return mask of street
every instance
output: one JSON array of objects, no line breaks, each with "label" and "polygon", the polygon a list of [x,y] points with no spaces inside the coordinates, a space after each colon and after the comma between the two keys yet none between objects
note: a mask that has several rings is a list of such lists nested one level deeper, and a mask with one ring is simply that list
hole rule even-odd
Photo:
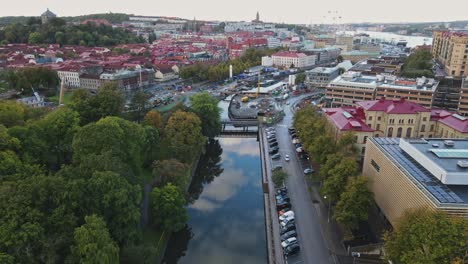
[{"label": "street", "polygon": [[[294,146],[292,145],[290,136],[287,128],[292,124],[293,113],[290,107],[285,107],[285,116],[282,122],[276,126],[276,134],[280,150],[282,166],[289,176],[286,183],[294,212],[295,216],[298,238],[301,248],[300,254],[288,258],[286,263],[316,263],[320,264],[325,263],[334,263],[333,257],[330,254],[321,226],[321,217],[312,201],[304,175],[300,160],[296,155]],[[284,161],[285,154],[289,155],[291,160],[288,162]],[[291,101],[296,101],[301,99],[306,96],[302,96],[291,99]]]}]

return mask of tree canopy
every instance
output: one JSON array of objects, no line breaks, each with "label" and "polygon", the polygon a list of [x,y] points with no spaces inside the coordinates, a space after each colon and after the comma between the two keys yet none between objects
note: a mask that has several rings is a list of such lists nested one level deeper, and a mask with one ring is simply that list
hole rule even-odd
[{"label": "tree canopy", "polygon": [[165,127],[164,140],[168,145],[170,153],[170,158],[175,158],[183,162],[190,164],[194,159],[196,155],[205,142],[205,140],[202,134],[201,122],[197,115],[187,112],[179,111],[173,113],[170,117]]},{"label": "tree canopy", "polygon": [[203,135],[212,138],[220,134],[221,130],[221,122],[220,118],[221,110],[218,106],[218,101],[206,92],[194,94],[190,97],[191,109],[197,114],[201,121]]},{"label": "tree canopy", "polygon": [[387,258],[396,264],[438,264],[461,263],[466,263],[468,255],[467,240],[466,236],[467,224],[464,219],[446,215],[445,213],[426,208],[417,209],[405,211],[392,232],[386,233],[384,237],[384,246],[387,254]]},{"label": "tree canopy", "polygon": [[115,242],[112,239],[107,229],[105,221],[97,215],[85,216],[85,223],[81,226],[76,228],[74,232],[74,243],[71,249],[72,257],[77,263],[88,264],[111,264],[119,262],[119,248]]},{"label": "tree canopy", "polygon": [[154,188],[151,194],[152,207],[153,221],[157,224],[161,224],[166,231],[172,232],[180,230],[185,224],[188,218],[187,213],[184,208],[186,201],[183,195],[178,188],[170,183],[160,188]]},{"label": "tree canopy", "polygon": [[413,78],[425,76],[426,77],[433,77],[434,75],[432,71],[432,56],[430,51],[420,49],[412,53],[405,61],[403,67],[402,65],[402,70],[401,75],[405,77],[409,77]]},{"label": "tree canopy", "polygon": [[334,218],[340,223],[352,229],[357,229],[360,221],[364,221],[368,219],[368,210],[370,205],[373,198],[372,193],[367,186],[367,178],[361,176],[349,178],[346,186],[344,191],[341,195],[334,212]]}]

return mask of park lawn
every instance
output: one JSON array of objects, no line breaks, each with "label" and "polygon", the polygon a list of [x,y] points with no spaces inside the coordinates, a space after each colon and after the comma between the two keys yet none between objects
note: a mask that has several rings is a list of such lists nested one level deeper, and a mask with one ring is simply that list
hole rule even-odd
[{"label": "park lawn", "polygon": [[[71,103],[71,100],[72,92],[65,92],[63,99],[63,104],[66,105]],[[54,102],[58,104],[59,96],[60,95],[54,95],[56,96],[48,97],[48,99],[49,101]]]}]

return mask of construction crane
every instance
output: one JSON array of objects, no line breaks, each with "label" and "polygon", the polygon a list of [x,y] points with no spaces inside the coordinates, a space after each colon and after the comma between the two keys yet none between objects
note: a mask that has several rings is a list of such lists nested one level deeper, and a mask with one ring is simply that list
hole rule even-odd
[{"label": "construction crane", "polygon": [[64,89],[64,79],[61,80],[61,85],[59,97],[59,106],[62,106],[63,105]]}]

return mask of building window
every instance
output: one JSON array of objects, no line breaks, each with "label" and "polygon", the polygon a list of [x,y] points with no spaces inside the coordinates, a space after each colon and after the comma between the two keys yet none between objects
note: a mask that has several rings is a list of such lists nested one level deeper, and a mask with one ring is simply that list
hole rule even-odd
[{"label": "building window", "polygon": [[394,119],[390,119],[389,122],[390,124],[394,124]]},{"label": "building window", "polygon": [[371,128],[371,124],[367,124],[369,128]]},{"label": "building window", "polygon": [[363,147],[361,153],[363,156],[365,153],[365,151],[366,147]]},{"label": "building window", "polygon": [[376,120],[381,121],[381,117],[380,116],[376,118],[378,119]]},{"label": "building window", "polygon": [[402,134],[402,127],[399,127],[397,130],[397,136],[396,137],[400,138]]},{"label": "building window", "polygon": [[410,138],[411,136],[412,128],[410,127],[411,128],[407,128],[406,135],[407,138]]},{"label": "building window", "polygon": [[380,171],[380,167],[372,158],[371,160],[371,164],[376,171],[379,172]]},{"label": "building window", "polygon": [[376,129],[376,130],[380,130],[380,124],[377,124]]},{"label": "building window", "polygon": [[389,127],[391,128],[388,128],[388,132],[387,135],[388,137],[392,137],[393,135],[393,127]]},{"label": "building window", "polygon": [[364,136],[363,140],[363,144],[365,144],[367,141],[368,136]]},{"label": "building window", "polygon": [[423,121],[427,121],[427,117],[423,117]]},{"label": "building window", "polygon": [[358,136],[354,136],[354,142],[357,143],[358,141]]},{"label": "building window", "polygon": [[369,121],[372,121],[372,116],[369,116]]},{"label": "building window", "polygon": [[425,125],[422,125],[421,128],[420,132],[421,130],[421,132],[425,132]]},{"label": "building window", "polygon": [[430,131],[433,132],[434,130],[434,125],[431,125],[430,127]]}]

